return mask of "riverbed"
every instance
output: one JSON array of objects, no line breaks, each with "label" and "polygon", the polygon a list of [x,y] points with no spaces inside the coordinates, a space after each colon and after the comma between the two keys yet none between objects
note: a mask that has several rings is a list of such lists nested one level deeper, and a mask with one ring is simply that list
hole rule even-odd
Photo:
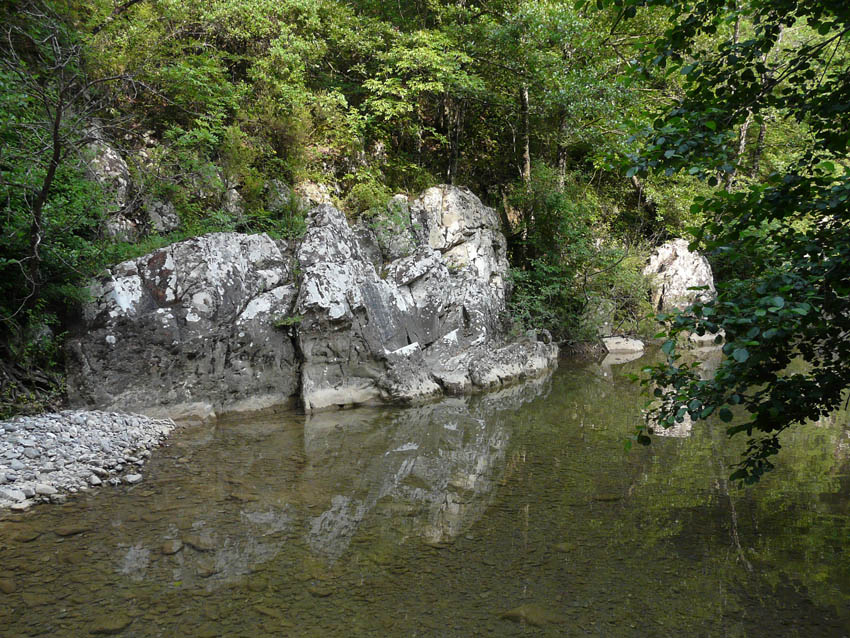
[{"label": "riverbed", "polygon": [[566,361],[552,377],[483,396],[452,399],[408,409],[361,409],[307,416],[290,411],[226,417],[210,424],[180,430],[149,460],[141,484],[99,488],[61,505],[39,506],[24,514],[0,513],[0,636],[262,637],[267,636],[850,636],[850,437],[845,412],[789,434],[774,470],[755,487],[740,490],[726,480],[744,442],[726,440],[722,424],[700,423],[655,440],[650,447],[625,451],[624,441],[637,423],[646,399],[626,377],[645,362],[619,365]]}]

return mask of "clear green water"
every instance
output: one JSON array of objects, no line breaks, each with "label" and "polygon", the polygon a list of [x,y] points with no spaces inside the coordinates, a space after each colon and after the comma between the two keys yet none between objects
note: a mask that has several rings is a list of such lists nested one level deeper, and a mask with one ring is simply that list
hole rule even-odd
[{"label": "clear green water", "polygon": [[144,469],[145,480],[136,486],[100,489],[61,506],[46,506],[0,520],[0,584],[15,591],[0,594],[0,636],[88,636],[93,631],[117,631],[122,636],[660,636],[850,636],[850,445],[846,412],[790,436],[777,469],[754,489],[735,490],[724,481],[739,450],[725,440],[720,427],[696,426],[688,437],[658,438],[650,448],[624,452],[623,441],[636,422],[644,400],[623,376],[642,362],[618,366],[565,363],[552,379],[499,393],[404,410],[353,410],[309,418],[289,413],[267,413],[180,431]]}]

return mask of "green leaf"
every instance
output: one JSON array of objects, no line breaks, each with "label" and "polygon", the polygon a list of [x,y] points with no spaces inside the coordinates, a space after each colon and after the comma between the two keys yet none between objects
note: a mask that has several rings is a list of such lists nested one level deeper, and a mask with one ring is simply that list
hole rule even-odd
[{"label": "green leaf", "polygon": [[732,473],[729,478],[730,481],[745,480],[748,476],[748,472],[744,469],[739,469]]},{"label": "green leaf", "polygon": [[735,360],[741,363],[746,362],[749,358],[749,351],[745,348],[738,348],[733,351],[732,356]]},{"label": "green leaf", "polygon": [[667,355],[670,355],[674,349],[676,344],[674,340],[667,340],[661,347],[662,352]]},{"label": "green leaf", "polygon": [[733,415],[731,411],[727,408],[722,408],[718,413],[719,418],[724,422],[729,422],[733,419]]}]

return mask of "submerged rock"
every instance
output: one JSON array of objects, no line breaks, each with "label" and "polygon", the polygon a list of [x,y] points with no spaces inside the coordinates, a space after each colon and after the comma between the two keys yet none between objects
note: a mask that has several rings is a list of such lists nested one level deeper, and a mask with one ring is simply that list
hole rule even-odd
[{"label": "submerged rock", "polygon": [[216,233],[174,244],[144,257],[119,264],[90,287],[94,301],[87,306],[83,328],[70,345],[69,394],[77,404],[125,409],[177,418],[204,417],[222,410],[254,409],[282,403],[298,395],[307,411],[369,403],[408,403],[440,395],[487,389],[542,374],[556,365],[557,347],[543,332],[506,344],[503,320],[506,307],[508,261],[496,213],[466,189],[444,186],[431,188],[408,206],[395,207],[396,222],[409,231],[410,252],[386,243],[379,244],[351,228],[343,213],[323,202],[309,212],[305,237],[295,245],[258,235]]},{"label": "submerged rock", "polygon": [[500,613],[498,617],[515,622],[523,622],[536,627],[541,627],[549,623],[556,624],[565,622],[564,618],[550,611],[539,605],[531,603],[527,603],[512,609]]},{"label": "submerged rock", "polygon": [[131,624],[133,618],[121,613],[116,613],[95,618],[92,622],[89,628],[89,633],[96,635],[112,635],[120,633]]}]

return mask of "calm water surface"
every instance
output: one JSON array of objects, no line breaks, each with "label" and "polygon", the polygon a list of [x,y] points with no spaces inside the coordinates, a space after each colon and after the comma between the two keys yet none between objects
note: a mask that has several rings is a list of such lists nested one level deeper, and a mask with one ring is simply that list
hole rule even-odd
[{"label": "calm water surface", "polygon": [[0,514],[0,581],[10,593],[0,592],[0,636],[82,636],[112,633],[127,637],[300,636],[850,636],[850,444],[846,412],[793,434],[782,451],[779,468],[754,489],[737,490],[725,481],[741,443],[727,443],[721,427],[701,424],[674,437],[657,438],[650,448],[625,452],[623,442],[637,422],[644,399],[623,376],[643,362],[622,365],[564,364],[552,378],[498,393],[403,410],[353,410],[307,418],[289,412],[227,418],[212,425],[182,430],[144,468],[145,480],[137,486],[99,489],[61,506],[43,506],[23,515]]}]

